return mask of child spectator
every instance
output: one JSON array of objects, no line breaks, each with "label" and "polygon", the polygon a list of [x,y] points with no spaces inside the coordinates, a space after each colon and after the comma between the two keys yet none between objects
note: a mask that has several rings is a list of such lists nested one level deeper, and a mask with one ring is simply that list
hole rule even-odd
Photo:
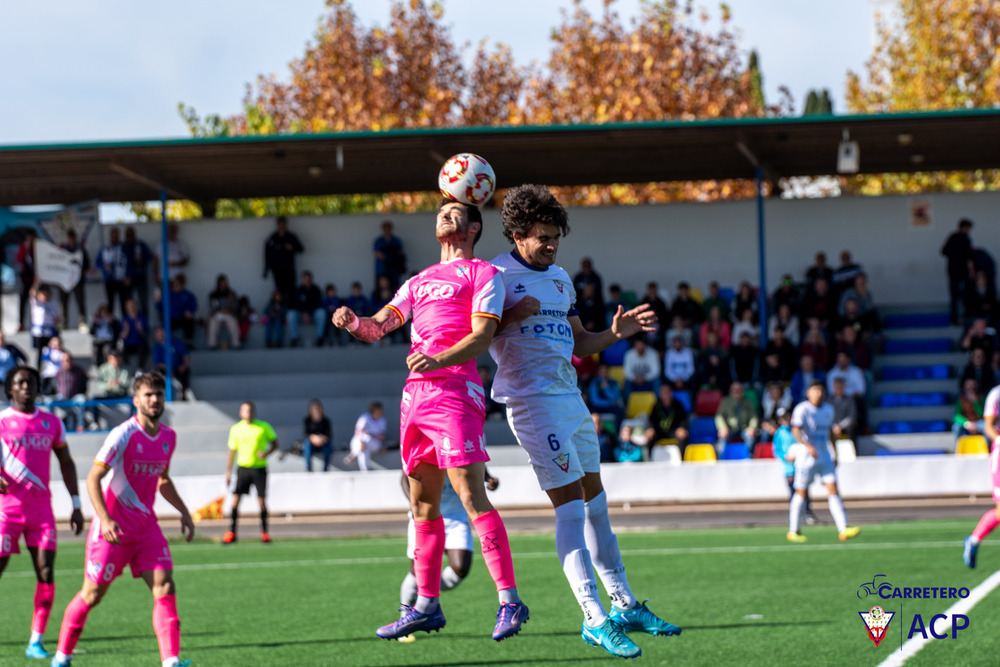
[{"label": "child spectator", "polygon": [[286,312],[283,293],[276,288],[272,293],[271,298],[266,307],[264,312],[265,330],[265,343],[267,348],[281,348],[284,344],[284,325]]},{"label": "child spectator", "polygon": [[40,368],[41,362],[41,350],[46,347],[50,339],[58,333],[60,319],[58,307],[51,301],[51,290],[49,286],[43,284],[31,289],[29,293],[30,298],[31,328],[33,347],[39,351],[37,364]]}]

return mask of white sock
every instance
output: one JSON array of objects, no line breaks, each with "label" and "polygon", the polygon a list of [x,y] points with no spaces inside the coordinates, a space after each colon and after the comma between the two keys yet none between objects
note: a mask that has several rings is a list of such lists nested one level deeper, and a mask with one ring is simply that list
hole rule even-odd
[{"label": "white sock", "polygon": [[832,495],[828,497],[828,505],[835,523],[839,532],[843,532],[847,526],[847,519],[846,514],[842,500],[839,495]]},{"label": "white sock", "polygon": [[162,662],[162,667],[179,667],[180,661],[178,657],[172,657],[168,658]]},{"label": "white sock", "polygon": [[586,514],[585,534],[587,547],[594,562],[595,568],[610,598],[613,605],[621,609],[630,609],[636,607],[638,603],[629,586],[616,537],[611,529],[608,510],[606,493],[603,491],[593,499],[585,504]]},{"label": "white sock", "polygon": [[450,590],[458,586],[462,579],[452,568],[449,564],[442,570],[441,579],[441,590],[443,591]]},{"label": "white sock", "polygon": [[974,545],[977,545],[982,541],[974,535],[970,535],[969,538],[970,543]]},{"label": "white sock", "polygon": [[438,610],[439,604],[439,598],[435,597],[426,597],[418,595],[414,608],[418,611],[424,614],[431,614]]},{"label": "white sock", "polygon": [[789,532],[794,533],[798,533],[799,531],[805,499],[797,492],[792,495],[789,508]]},{"label": "white sock", "polygon": [[516,587],[514,588],[505,589],[498,592],[499,603],[516,604],[521,603]]},{"label": "white sock", "polygon": [[44,637],[43,633],[40,633],[36,631],[32,631],[29,641],[29,644],[34,644],[42,642]]},{"label": "white sock", "polygon": [[584,614],[586,623],[591,627],[599,626],[607,617],[606,611],[600,602],[590,554],[587,549],[585,535],[586,513],[584,502],[576,499],[555,508],[556,520],[556,542],[557,554],[563,567],[564,573]]},{"label": "white sock", "polygon": [[59,663],[63,663],[70,659],[70,656],[62,652],[57,650],[54,657],[54,662]]},{"label": "white sock", "polygon": [[417,597],[417,584],[415,576],[412,572],[408,572],[401,585],[400,592],[400,602],[405,605],[412,606],[415,604]]}]

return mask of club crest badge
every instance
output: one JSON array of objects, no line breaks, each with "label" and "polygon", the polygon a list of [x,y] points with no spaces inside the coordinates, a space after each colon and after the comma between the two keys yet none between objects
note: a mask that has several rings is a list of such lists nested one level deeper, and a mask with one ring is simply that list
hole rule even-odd
[{"label": "club crest badge", "polygon": [[878,645],[885,635],[885,633],[895,613],[884,611],[881,607],[876,605],[871,608],[869,612],[858,612],[865,624],[869,636],[874,643]]}]

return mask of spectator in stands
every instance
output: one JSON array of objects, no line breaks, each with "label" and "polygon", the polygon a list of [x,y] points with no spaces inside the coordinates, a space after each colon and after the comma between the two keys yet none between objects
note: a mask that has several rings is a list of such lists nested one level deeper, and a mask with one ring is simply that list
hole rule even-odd
[{"label": "spectator in stands", "polygon": [[276,230],[266,239],[264,251],[265,257],[264,277],[266,278],[269,271],[273,276],[275,288],[281,292],[285,303],[292,304],[296,278],[295,255],[304,251],[304,246],[296,235],[288,230],[288,221],[284,215],[276,217]]},{"label": "spectator in stands", "polygon": [[760,350],[752,341],[749,333],[744,332],[736,345],[729,350],[730,364],[730,376],[733,381],[751,385],[757,383],[760,370]]},{"label": "spectator in stands", "polygon": [[62,346],[62,340],[60,336],[53,336],[45,347],[41,351],[41,359],[39,371],[40,384],[38,392],[42,395],[54,395],[56,392],[55,379],[62,365],[62,358],[65,353]]},{"label": "spectator in stands", "polygon": [[596,287],[591,283],[585,283],[582,287],[582,291],[577,293],[576,306],[581,323],[586,331],[597,332],[605,330],[607,326],[605,318],[605,306],[596,291]]},{"label": "spectator in stands", "polygon": [[708,287],[708,295],[701,304],[703,315],[702,321],[708,318],[713,307],[719,307],[721,319],[728,321],[729,319],[730,304],[719,296],[720,288],[717,281],[711,281]]},{"label": "spectator in stands", "polygon": [[752,451],[756,440],[759,421],[754,404],[745,396],[743,384],[734,380],[730,386],[728,394],[722,399],[715,417],[715,422],[718,435],[717,447],[720,456],[725,445],[732,438],[739,438],[747,445],[748,449]]},{"label": "spectator in stands", "polygon": [[648,449],[648,458],[652,458],[652,448],[657,442],[667,439],[675,439],[682,455],[688,443],[689,432],[688,427],[688,412],[680,401],[676,400],[673,394],[673,389],[667,384],[662,384],[658,393],[658,400],[654,405],[649,416],[649,426],[645,432]]},{"label": "spectator in stands", "polygon": [[108,305],[103,303],[98,306],[90,325],[90,331],[93,338],[92,342],[94,365],[98,366],[105,362],[108,352],[117,346],[119,340],[121,327],[119,322],[113,315]]},{"label": "spectator in stands", "polygon": [[571,354],[571,363],[575,370],[577,375],[577,384],[581,391],[585,393],[591,381],[596,377],[599,355],[587,355],[583,357],[578,357]]},{"label": "spectator in stands", "polygon": [[79,326],[83,329],[87,326],[86,295],[86,278],[90,265],[90,258],[86,248],[79,243],[76,230],[70,229],[66,233],[66,241],[59,246],[64,250],[71,253],[81,252],[82,260],[79,279],[74,287],[69,290],[61,290],[62,316],[63,326],[69,328],[69,301],[71,295],[76,299]]},{"label": "spectator in stands", "polygon": [[759,307],[758,298],[749,282],[742,281],[735,296],[732,317],[735,322],[739,322],[744,320],[744,312],[750,310],[753,315],[753,323],[759,323],[758,311]]},{"label": "spectator in stands", "polygon": [[777,419],[778,411],[784,409],[790,412],[793,406],[791,391],[780,382],[771,382],[767,384],[761,400],[763,423],[772,422]]},{"label": "spectator in stands", "polygon": [[968,283],[964,296],[964,302],[966,319],[977,318],[985,318],[991,326],[996,326],[998,321],[998,308],[996,288],[989,280],[987,274],[983,271],[977,271],[974,280]]},{"label": "spectator in stands", "polygon": [[833,276],[833,271],[827,264],[827,259],[825,253],[821,252],[817,252],[814,259],[814,264],[806,270],[806,274],[807,292],[813,290],[817,280],[822,278],[828,282],[832,280]]},{"label": "spectator in stands", "polygon": [[858,304],[853,298],[848,298],[844,304],[844,311],[836,320],[835,331],[840,332],[846,327],[852,327],[865,344],[871,346],[879,339],[880,327],[877,314],[874,310],[862,313]]},{"label": "spectator in stands", "polygon": [[708,335],[711,333],[715,335],[717,339],[719,347],[724,350],[728,350],[732,342],[732,329],[730,323],[726,320],[722,319],[722,311],[716,307],[709,311],[708,318],[701,325],[699,329],[699,342],[702,349],[708,348]]},{"label": "spectator in stands", "polygon": [[[190,388],[191,369],[189,352],[182,340],[175,336],[171,336],[170,345],[171,362],[173,377],[181,384],[181,395],[180,400],[187,400],[187,395]],[[164,327],[158,325],[154,330],[154,342],[152,354],[152,359],[155,369],[167,376],[166,356],[167,352],[167,341]]]},{"label": "spectator in stands", "polygon": [[859,428],[863,428],[867,425],[865,399],[867,387],[865,376],[862,370],[852,363],[848,355],[844,351],[836,354],[836,363],[827,374],[826,379],[828,395],[833,395],[834,385],[837,378],[843,379],[845,383],[844,393],[853,399],[857,407],[857,418]]},{"label": "spectator in stands", "polygon": [[477,371],[484,388],[485,402],[485,413],[487,419],[505,419],[505,409],[504,405],[493,400],[492,395],[493,376],[490,367],[483,365],[477,365]]},{"label": "spectator in stands", "polygon": [[813,285],[812,289],[807,292],[803,300],[801,311],[801,316],[807,319],[817,319],[820,327],[825,333],[829,331],[837,314],[837,302],[829,287],[829,283],[824,278],[818,278]]},{"label": "spectator in stands", "polygon": [[776,289],[771,298],[770,309],[773,312],[780,310],[781,306],[787,305],[789,309],[789,317],[794,317],[797,312],[801,302],[801,297],[792,275],[787,273],[782,276],[781,282],[777,290]]},{"label": "spectator in stands", "polygon": [[994,352],[998,350],[997,339],[997,332],[993,327],[989,326],[985,318],[976,318],[972,322],[960,341],[960,346],[963,351],[971,352],[972,349],[983,349],[986,359],[992,359]]},{"label": "spectator in stands", "polygon": [[703,312],[700,304],[691,296],[689,284],[685,281],[680,281],[677,286],[677,293],[670,307],[670,311],[673,316],[680,316],[684,319],[686,326],[693,328],[699,325],[703,319]]},{"label": "spectator in stands", "polygon": [[[364,295],[361,283],[355,280],[351,285],[350,293],[344,300],[343,305],[351,309],[359,318],[367,316],[372,313],[370,304],[368,300]],[[360,343],[357,339],[349,335],[345,337],[349,343],[353,344]]]},{"label": "spectator in stands", "polygon": [[863,270],[861,266],[853,261],[851,254],[846,248],[840,255],[840,264],[834,272],[832,279],[832,290],[838,297],[846,290],[854,286],[856,277],[863,274]]},{"label": "spectator in stands", "polygon": [[596,375],[589,383],[587,389],[587,402],[591,411],[603,414],[610,414],[614,416],[616,431],[624,415],[624,402],[622,396],[622,391],[615,379],[610,377],[608,364],[600,363],[596,369]]},{"label": "spectator in stands", "polygon": [[621,286],[616,283],[609,286],[609,298],[606,303],[605,308],[605,321],[612,319],[617,310],[620,305],[626,311],[634,307],[627,304],[622,294]]},{"label": "spectator in stands", "polygon": [[692,347],[695,341],[693,331],[685,326],[683,317],[677,316],[671,318],[671,327],[665,331],[665,338],[669,341],[676,337],[680,337],[684,342],[685,347]]},{"label": "spectator in stands", "polygon": [[60,319],[58,307],[51,301],[51,288],[47,285],[43,284],[31,289],[30,296],[31,308],[30,312],[31,332],[33,348],[38,350],[39,356],[37,360],[38,367],[40,367],[41,357],[41,350],[46,347],[50,339],[58,334]]},{"label": "spectator in stands", "polygon": [[284,329],[286,313],[286,308],[284,296],[279,289],[275,289],[272,293],[271,298],[265,308],[264,314],[265,322],[265,344],[267,348],[281,348],[284,344]]},{"label": "spectator in stands", "polygon": [[856,301],[858,312],[862,315],[869,313],[874,313],[875,309],[874,297],[868,287],[866,273],[857,273],[852,284],[843,290],[839,301],[838,312],[842,317],[845,313],[846,308],[846,304],[850,299]]},{"label": "spectator in stands", "polygon": [[836,377],[833,381],[833,390],[828,399],[834,410],[834,420],[831,430],[835,440],[844,437],[856,441],[857,437],[858,417],[858,410],[856,401],[846,394],[846,382],[844,377]]},{"label": "spectator in stands", "polygon": [[791,395],[793,406],[805,400],[806,389],[815,381],[825,381],[826,374],[822,367],[817,367],[813,356],[801,355],[799,362],[799,368],[793,375],[789,388]]},{"label": "spectator in stands", "polygon": [[[192,348],[197,319],[198,302],[196,297],[186,286],[186,276],[182,273],[178,273],[171,279],[170,289],[169,318],[172,331],[182,334],[186,347]],[[166,321],[162,294],[156,301],[156,305],[161,317],[161,321]]]},{"label": "spectator in stands", "polygon": [[627,403],[628,397],[633,391],[640,390],[658,392],[660,384],[660,359],[656,352],[647,346],[646,341],[640,335],[633,339],[631,349],[624,355],[623,366],[625,379],[623,399]]},{"label": "spectator in stands", "polygon": [[[190,261],[190,253],[187,243],[179,237],[179,227],[174,222],[167,226],[167,263],[168,279],[172,280],[181,274]],[[158,243],[154,255],[155,274],[158,281],[162,280],[163,259],[162,254],[162,244]]]},{"label": "spectator in stands", "polygon": [[27,364],[27,357],[23,351],[14,344],[6,342],[5,334],[0,329],[0,382],[4,382],[8,373],[18,365]]},{"label": "spectator in stands", "polygon": [[669,321],[670,311],[668,305],[660,296],[657,282],[652,281],[647,283],[646,292],[644,297],[642,303],[649,304],[650,308],[656,316],[658,324],[656,331],[648,334],[647,337],[648,342],[658,351],[665,351],[665,340],[664,329],[665,323]]},{"label": "spectator in stands", "polygon": [[298,347],[300,343],[299,330],[299,324],[314,324],[316,332],[316,347],[322,346],[324,341],[327,322],[326,311],[323,306],[322,295],[317,285],[314,284],[312,273],[307,270],[302,272],[301,282],[295,289],[294,296],[287,313],[287,322],[289,327],[290,347]]},{"label": "spectator in stands", "polygon": [[996,375],[987,358],[982,348],[973,348],[970,353],[969,360],[963,371],[959,385],[960,389],[964,384],[964,382],[969,379],[975,380],[978,388],[981,393],[985,394],[997,384],[997,380]]},{"label": "spectator in stands", "polygon": [[134,368],[145,368],[149,354],[149,323],[145,314],[140,312],[138,302],[134,299],[128,299],[126,303],[126,312],[122,319],[120,335],[124,360],[129,364],[132,357],[136,357],[136,364]]},{"label": "spectator in stands", "polygon": [[401,279],[406,273],[406,258],[402,241],[393,234],[393,223],[386,219],[381,226],[381,235],[375,239],[373,247],[374,257],[375,283],[378,284],[378,278],[384,275],[389,281],[389,289],[394,292],[401,284]]},{"label": "spectator in stands", "polygon": [[700,350],[697,373],[702,388],[723,390],[730,386],[731,380],[729,359],[725,350],[719,346],[717,333],[709,332],[706,338],[706,345]]},{"label": "spectator in stands", "polygon": [[326,329],[327,336],[331,345],[342,345],[343,343],[340,329],[334,326],[328,326],[331,322],[333,314],[343,303],[337,293],[336,286],[332,283],[328,283],[324,289],[323,305],[327,324]]},{"label": "spectator in stands", "polygon": [[387,428],[382,403],[377,401],[370,404],[368,411],[360,416],[355,425],[354,434],[350,444],[351,452],[343,463],[348,464],[357,458],[359,470],[366,471],[370,470],[371,457],[383,449],[386,438]]},{"label": "spectator in stands", "polygon": [[[37,232],[32,229],[27,229],[17,250],[15,256],[19,271],[19,284],[20,282],[18,328],[19,332],[25,330],[25,314],[29,309],[31,298],[31,291],[35,284],[36,277],[34,251],[34,244],[37,238]],[[28,323],[30,327],[30,311]]]},{"label": "spectator in stands", "polygon": [[[55,379],[56,392],[55,399],[59,401],[65,401],[82,402],[87,400],[87,374],[74,361],[70,353],[64,352],[61,357],[59,370]],[[82,406],[71,408],[59,408],[55,410],[62,420],[69,431],[83,431],[85,427],[85,417]]]},{"label": "spectator in stands", "polygon": [[818,327],[818,320],[811,320],[800,349],[800,356],[808,356],[812,358],[815,363],[815,367],[819,369],[826,369],[829,365],[830,351],[824,334]]},{"label": "spectator in stands", "polygon": [[852,326],[846,325],[839,334],[834,350],[835,354],[842,352],[847,354],[853,364],[864,370],[869,370],[871,367],[871,357],[869,349],[865,343],[858,335]]},{"label": "spectator in stands", "polygon": [[120,230],[116,227],[112,227],[109,232],[108,242],[99,249],[95,265],[101,270],[104,280],[106,299],[110,310],[114,310],[116,298],[120,303],[121,312],[124,313],[124,302],[129,297],[128,278],[128,256],[120,238]]},{"label": "spectator in stands", "polygon": [[695,379],[696,365],[693,351],[685,345],[682,335],[676,335],[671,338],[671,346],[666,352],[664,362],[664,375],[667,384],[678,390],[687,390],[696,385]]},{"label": "spectator in stands", "polygon": [[617,444],[615,432],[608,430],[603,421],[600,414],[592,411],[591,415],[597,434],[600,450],[600,462],[602,463],[615,461],[614,456],[614,450]]},{"label": "spectator in stands", "polygon": [[787,341],[794,347],[798,348],[800,341],[800,323],[798,317],[792,313],[791,307],[787,303],[783,303],[776,307],[776,312],[769,317],[768,326],[768,338],[773,339],[775,330],[780,329],[782,330]]},{"label": "spectator in stands", "polygon": [[315,454],[321,456],[323,461],[323,472],[328,472],[333,453],[332,430],[330,421],[324,413],[322,404],[319,399],[312,399],[309,404],[307,414],[304,419],[303,456],[305,460],[306,471],[312,472],[312,459]]},{"label": "spectator in stands", "polygon": [[[136,298],[144,314],[148,313],[148,287],[149,283],[148,276],[149,268],[154,256],[152,251],[146,243],[137,237],[134,227],[130,225],[125,230],[124,252],[127,258],[127,273],[126,286],[130,298]],[[157,275],[155,280],[159,280],[161,276]]]},{"label": "spectator in stands", "polygon": [[218,274],[216,288],[208,295],[209,315],[207,325],[207,344],[210,350],[216,350],[218,346],[218,340],[220,328],[225,327],[229,335],[229,344],[235,349],[239,349],[241,345],[241,340],[238,321],[236,316],[238,301],[237,293],[229,286],[228,277],[224,274]]},{"label": "spectator in stands", "polygon": [[755,315],[754,311],[750,309],[742,309],[741,319],[732,327],[731,340],[733,345],[737,344],[740,338],[744,334],[748,334],[753,344],[760,345],[760,328],[756,323],[754,319]]},{"label": "spectator in stands", "polygon": [[108,352],[106,361],[97,368],[97,381],[95,389],[95,399],[118,399],[128,397],[131,391],[132,373],[123,363],[122,353],[114,349]]},{"label": "spectator in stands", "polygon": [[251,328],[258,320],[256,312],[252,306],[248,296],[244,295],[237,300],[236,315],[241,347],[246,345]]},{"label": "spectator in stands", "polygon": [[765,348],[764,355],[777,355],[779,362],[778,378],[781,382],[786,384],[790,382],[793,375],[798,366],[799,356],[798,352],[792,344],[788,342],[782,329],[777,329],[774,336],[769,340]]},{"label": "spectator in stands", "polygon": [[776,382],[781,382],[781,362],[779,356],[773,353],[763,353],[761,356],[762,363],[760,365],[756,382],[754,387]]},{"label": "spectator in stands", "polygon": [[585,257],[581,259],[580,271],[573,278],[573,282],[574,288],[578,296],[583,293],[585,285],[592,285],[594,289],[593,293],[595,297],[600,305],[602,312],[604,309],[604,301],[603,282],[601,276],[593,269],[593,260],[589,257]]},{"label": "spectator in stands", "polygon": [[613,452],[613,459],[619,463],[637,462],[642,461],[643,455],[642,449],[632,441],[634,433],[634,427],[626,422],[621,427],[618,439],[618,443]]},{"label": "spectator in stands", "polygon": [[947,258],[947,269],[949,288],[951,323],[957,325],[961,322],[959,308],[966,290],[967,283],[973,279],[975,267],[974,262],[974,254],[970,234],[973,224],[971,220],[963,218],[958,221],[958,228],[947,239],[941,250],[941,254]]},{"label": "spectator in stands", "polygon": [[956,401],[952,429],[956,439],[964,435],[980,435],[984,433],[985,394],[981,392],[975,380],[970,378],[965,380],[962,384],[962,392]]}]

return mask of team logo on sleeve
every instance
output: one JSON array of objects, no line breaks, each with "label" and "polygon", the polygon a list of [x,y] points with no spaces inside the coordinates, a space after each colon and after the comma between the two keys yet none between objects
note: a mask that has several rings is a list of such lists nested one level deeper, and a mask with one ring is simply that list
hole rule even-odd
[{"label": "team logo on sleeve", "polygon": [[169,447],[168,443],[164,442],[162,446],[163,450],[163,453],[166,454],[169,452]]},{"label": "team logo on sleeve", "polygon": [[895,613],[884,611],[881,607],[877,605],[871,608],[869,612],[858,612],[866,626],[869,636],[874,643],[878,645],[885,635],[885,633]]},{"label": "team logo on sleeve", "polygon": [[46,430],[50,428],[50,423],[47,419],[43,419],[41,422],[42,426]]},{"label": "team logo on sleeve", "polygon": [[551,460],[565,473],[568,472],[569,466],[569,454],[563,453]]}]

